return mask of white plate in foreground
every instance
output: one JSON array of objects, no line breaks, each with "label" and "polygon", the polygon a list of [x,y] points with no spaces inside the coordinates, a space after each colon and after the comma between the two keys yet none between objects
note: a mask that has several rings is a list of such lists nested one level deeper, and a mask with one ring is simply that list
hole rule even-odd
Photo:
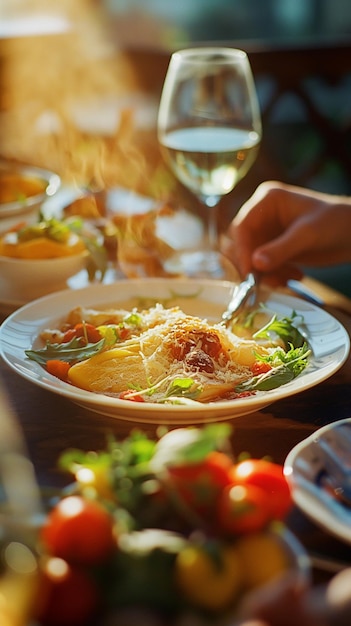
[{"label": "white plate in foreground", "polygon": [[197,315],[210,321],[219,321],[232,293],[233,284],[226,281],[151,278],[119,281],[113,284],[92,286],[76,291],[67,290],[46,296],[23,307],[6,319],[0,329],[0,353],[9,366],[20,375],[39,386],[69,399],[81,406],[108,416],[145,423],[172,423],[177,424],[196,423],[228,419],[256,411],[276,401],[307,389],[330,377],[341,367],[349,353],[349,338],[346,331],[335,318],[312,304],[290,297],[273,293],[266,300],[266,305],[280,316],[290,316],[293,310],[303,315],[308,339],[311,343],[315,352],[306,370],[295,380],[277,389],[254,396],[234,400],[190,406],[138,403],[106,396],[79,389],[48,374],[35,362],[26,358],[25,350],[32,348],[40,332],[45,328],[54,328],[58,322],[63,320],[71,309],[78,305],[98,308],[114,305],[119,308],[136,306],[140,299],[154,299],[145,306],[159,302],[166,306],[177,304],[188,314]]},{"label": "white plate in foreground", "polygon": [[351,544],[351,508],[344,505],[323,487],[322,480],[324,470],[323,453],[318,446],[318,439],[322,438],[339,460],[351,469],[351,418],[337,421],[319,429],[292,449],[286,459],[284,466],[284,472],[291,486],[293,498],[298,507],[319,526],[342,541]]}]

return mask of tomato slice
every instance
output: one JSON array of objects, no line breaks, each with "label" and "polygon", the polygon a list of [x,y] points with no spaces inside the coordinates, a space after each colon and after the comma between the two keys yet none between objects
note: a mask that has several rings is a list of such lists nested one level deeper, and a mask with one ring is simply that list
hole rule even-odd
[{"label": "tomato slice", "polygon": [[73,328],[66,331],[63,338],[63,342],[67,342],[71,341],[74,337],[86,339],[90,343],[96,343],[102,339],[102,337],[98,329],[94,325],[86,323],[79,323]]},{"label": "tomato slice", "polygon": [[266,373],[272,369],[272,366],[268,363],[261,361],[255,361],[251,367],[251,370],[254,376],[259,375],[265,373]]},{"label": "tomato slice", "polygon": [[135,393],[135,390],[131,389],[129,389],[122,391],[119,395],[119,399],[123,399],[136,402],[145,402],[145,399],[139,394]]},{"label": "tomato slice", "polygon": [[46,368],[48,372],[63,381],[67,381],[68,374],[71,364],[67,362],[57,359],[53,359],[46,362]]}]

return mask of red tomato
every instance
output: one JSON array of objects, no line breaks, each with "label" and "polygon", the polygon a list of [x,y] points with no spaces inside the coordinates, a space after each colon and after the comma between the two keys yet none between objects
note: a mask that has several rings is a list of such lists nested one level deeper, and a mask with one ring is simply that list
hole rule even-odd
[{"label": "red tomato", "polygon": [[284,519],[288,513],[292,506],[292,499],[289,486],[284,475],[282,466],[278,464],[262,459],[248,459],[233,466],[229,473],[233,484],[252,485],[257,486],[264,490],[268,496],[267,499],[271,512],[271,517],[275,519]]},{"label": "red tomato", "polygon": [[[134,389],[128,389],[123,391],[119,394],[119,398],[131,401],[138,402],[145,402],[144,398],[139,394],[136,394]],[[132,394],[134,395],[129,395]]]},{"label": "red tomato", "polygon": [[270,509],[267,503],[267,495],[262,489],[253,485],[234,485],[232,484],[224,488],[219,498],[217,511],[217,515],[219,526],[224,532],[232,534],[239,534],[257,531],[262,529],[270,520]]},{"label": "red tomato", "polygon": [[126,327],[122,327],[118,329],[118,334],[120,341],[124,341],[124,340],[128,339],[131,334],[131,332],[130,328]]},{"label": "red tomato", "polygon": [[63,339],[62,338],[63,343],[67,343],[71,341],[73,338],[78,337],[74,328],[70,328],[72,329],[68,329],[64,334]]},{"label": "red tomato", "polygon": [[62,499],[49,514],[46,523],[42,529],[41,538],[48,551],[53,555],[66,560],[70,563],[85,565],[96,564],[106,559],[111,553],[116,545],[113,532],[113,520],[110,515],[98,502],[86,499],[80,496],[69,496]]},{"label": "red tomato", "polygon": [[94,614],[99,604],[99,595],[97,587],[87,573],[76,567],[70,565],[62,559],[51,557],[41,564],[41,582],[34,616],[39,622],[41,626],[79,626],[88,622]]},{"label": "red tomato", "polygon": [[94,325],[86,323],[79,323],[72,329],[67,330],[64,335],[63,342],[67,342],[71,340],[75,337],[87,338],[87,341],[91,343],[95,343],[101,340],[102,337],[99,331]]},{"label": "red tomato", "polygon": [[255,361],[251,367],[251,370],[254,375],[259,375],[267,372],[271,370],[272,366],[268,363],[266,363],[262,361]]},{"label": "red tomato", "polygon": [[46,368],[49,373],[55,376],[64,381],[67,381],[68,372],[71,366],[71,364],[61,360],[57,359],[53,359],[46,362]]},{"label": "red tomato", "polygon": [[176,495],[184,502],[199,513],[206,513],[214,511],[218,497],[224,487],[230,483],[229,471],[233,463],[231,458],[222,452],[214,451],[209,453],[203,461],[196,463],[185,463],[177,465],[171,465],[167,467],[165,486],[166,493],[169,492],[172,496]]}]

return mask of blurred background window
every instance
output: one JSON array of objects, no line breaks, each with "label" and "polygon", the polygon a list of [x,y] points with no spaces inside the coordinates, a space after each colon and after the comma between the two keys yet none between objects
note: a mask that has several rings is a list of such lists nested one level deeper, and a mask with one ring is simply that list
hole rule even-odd
[{"label": "blurred background window", "polygon": [[173,48],[196,42],[213,41],[254,40],[273,41],[280,44],[292,42],[298,43],[307,39],[320,40],[331,38],[344,38],[351,34],[351,0],[171,0],[102,0],[105,7],[115,19],[115,27],[120,41],[137,45],[162,45]]}]

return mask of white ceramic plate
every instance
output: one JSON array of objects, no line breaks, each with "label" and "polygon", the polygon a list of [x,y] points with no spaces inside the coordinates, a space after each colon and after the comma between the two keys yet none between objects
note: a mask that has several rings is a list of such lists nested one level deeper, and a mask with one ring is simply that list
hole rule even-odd
[{"label": "white ceramic plate", "polygon": [[196,423],[228,419],[256,411],[276,401],[309,388],[328,378],[338,370],[347,358],[350,346],[348,334],[338,321],[326,312],[311,304],[298,299],[274,293],[267,296],[266,305],[281,316],[290,315],[294,310],[304,316],[306,334],[315,352],[306,370],[295,380],[277,389],[254,396],[235,400],[190,406],[137,403],[96,394],[76,388],[48,374],[35,362],[26,358],[24,351],[32,347],[43,328],[53,328],[75,306],[80,305],[100,308],[106,305],[119,305],[134,298],[150,298],[173,305],[178,303],[185,312],[219,322],[233,291],[233,284],[225,281],[151,278],[118,281],[113,284],[92,286],[76,291],[67,290],[43,297],[26,305],[7,318],[0,329],[0,353],[9,366],[22,376],[37,385],[67,398],[88,409],[113,417],[147,423],[172,423],[177,424]]},{"label": "white ceramic plate", "polygon": [[351,544],[351,508],[344,505],[329,492],[323,485],[324,466],[323,453],[318,442],[322,438],[329,448],[344,465],[348,467],[351,473],[351,418],[337,421],[319,429],[292,449],[286,459],[284,466],[284,472],[291,486],[293,498],[298,507],[318,525],[328,532],[344,542]]}]

